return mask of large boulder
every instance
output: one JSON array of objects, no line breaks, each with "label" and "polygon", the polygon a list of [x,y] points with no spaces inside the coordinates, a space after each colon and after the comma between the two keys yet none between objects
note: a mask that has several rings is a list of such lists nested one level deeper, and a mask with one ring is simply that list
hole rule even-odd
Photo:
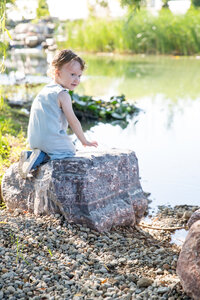
[{"label": "large boulder", "polygon": [[120,151],[113,148],[110,152],[79,152],[75,157],[51,161],[40,167],[36,173],[26,179],[22,179],[18,173],[18,163],[13,164],[4,175],[2,182],[2,195],[8,209],[15,210],[15,209],[24,210],[38,214],[43,214],[60,213],[70,222],[84,224],[99,231],[105,231],[110,230],[112,226],[123,225],[133,225],[138,222],[144,214],[147,208],[147,200],[145,197],[139,181],[139,172],[137,159],[134,152],[129,150]]},{"label": "large boulder", "polygon": [[191,217],[188,222],[189,231],[185,241],[183,245],[178,259],[177,268],[177,273],[180,279],[182,285],[185,292],[195,300],[200,300],[200,210],[196,210]]}]

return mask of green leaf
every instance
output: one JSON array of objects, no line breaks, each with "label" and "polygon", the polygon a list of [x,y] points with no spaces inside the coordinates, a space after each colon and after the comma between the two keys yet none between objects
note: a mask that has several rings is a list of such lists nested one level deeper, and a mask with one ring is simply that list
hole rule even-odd
[{"label": "green leaf", "polygon": [[5,30],[7,33],[10,39],[12,40],[12,38],[7,28],[5,28]]},{"label": "green leaf", "polygon": [[97,111],[98,110],[97,105],[96,107],[93,103],[92,105],[89,105],[88,108],[93,111]]},{"label": "green leaf", "polygon": [[74,99],[74,102],[80,105],[85,107],[86,105],[87,107],[87,103],[83,101],[76,99]]},{"label": "green leaf", "polygon": [[112,117],[116,119],[123,120],[121,119],[125,119],[126,115],[125,113],[121,114],[119,114],[115,112],[111,114]]},{"label": "green leaf", "polygon": [[80,97],[76,94],[72,94],[72,98],[74,102],[82,106],[86,106],[87,104],[87,102],[83,101],[82,102],[82,97]]},{"label": "green leaf", "polygon": [[0,91],[0,108],[2,108],[4,103],[4,100],[2,95],[1,94],[1,89]]}]

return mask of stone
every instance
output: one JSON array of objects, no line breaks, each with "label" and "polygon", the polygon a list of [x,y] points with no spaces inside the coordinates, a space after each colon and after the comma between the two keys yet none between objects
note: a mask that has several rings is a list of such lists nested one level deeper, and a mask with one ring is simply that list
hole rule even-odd
[{"label": "stone", "polygon": [[200,209],[199,209],[195,211],[190,218],[187,225],[188,225],[189,229],[192,225],[192,224],[199,220],[200,220]]},{"label": "stone", "polygon": [[20,23],[16,25],[13,31],[11,29],[11,33],[14,39],[10,42],[10,46],[13,47],[21,46],[22,48],[25,44],[26,47],[35,47],[39,45],[45,45],[45,48],[54,47],[55,49],[55,42],[53,38],[53,34],[55,26],[51,19],[47,20],[43,19],[44,20],[40,20],[37,24],[29,23]]},{"label": "stone", "polygon": [[163,294],[166,293],[170,291],[169,287],[164,287],[160,286],[157,290],[158,295],[159,294]]},{"label": "stone", "polygon": [[26,36],[25,39],[25,45],[28,47],[35,47],[43,42],[45,38],[43,36],[39,35],[40,36],[36,35],[29,35],[31,36]]},{"label": "stone", "polygon": [[146,211],[148,202],[143,192],[139,179],[138,161],[134,152],[130,150],[121,150],[113,149],[108,152],[94,151],[96,152],[78,152],[75,157],[58,160],[50,161],[42,166],[30,176],[23,180],[18,173],[18,163],[13,164],[6,172],[2,180],[2,195],[8,209],[13,210],[24,210],[38,215],[51,214],[62,214],[68,222],[81,224],[100,231],[108,231],[114,226],[126,226],[138,223]]},{"label": "stone", "polygon": [[183,217],[185,220],[189,220],[192,215],[192,211],[185,211],[183,215]]},{"label": "stone", "polygon": [[151,284],[152,286],[153,280],[152,279],[144,277],[143,277],[139,279],[137,283],[137,287],[142,288],[140,287],[145,287],[145,288],[150,286]]},{"label": "stone", "polygon": [[14,293],[15,292],[15,288],[13,286],[9,286],[8,285],[7,290],[9,293]]},{"label": "stone", "polygon": [[177,264],[177,273],[179,277],[184,290],[190,297],[195,300],[199,300],[200,298],[200,219],[192,224],[190,228],[187,236],[180,253]]}]

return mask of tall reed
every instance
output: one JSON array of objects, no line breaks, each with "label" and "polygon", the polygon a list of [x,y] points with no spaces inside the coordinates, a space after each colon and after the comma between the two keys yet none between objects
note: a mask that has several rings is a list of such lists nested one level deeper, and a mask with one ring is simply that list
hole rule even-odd
[{"label": "tall reed", "polygon": [[58,41],[59,47],[69,47],[79,51],[102,52],[133,53],[162,54],[189,55],[200,53],[200,10],[194,9],[190,9],[187,14],[178,16],[173,15],[168,9],[162,9],[159,16],[154,16],[144,10],[141,11],[130,18],[127,16],[122,19],[114,19],[90,18],[85,21],[81,20],[70,22],[66,22],[66,41],[61,43]]}]

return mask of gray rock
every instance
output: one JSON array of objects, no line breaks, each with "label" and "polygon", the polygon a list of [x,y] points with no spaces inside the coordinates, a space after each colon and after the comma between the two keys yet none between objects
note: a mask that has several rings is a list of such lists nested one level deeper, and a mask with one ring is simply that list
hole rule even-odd
[{"label": "gray rock", "polygon": [[139,288],[143,287],[147,287],[151,285],[153,282],[153,280],[145,277],[143,277],[138,280],[137,285]]},{"label": "gray rock", "polygon": [[17,274],[15,272],[11,271],[12,272],[8,272],[2,275],[2,279],[12,278]]},{"label": "gray rock", "polygon": [[70,222],[79,223],[100,231],[106,231],[110,230],[112,226],[133,225],[141,219],[147,208],[147,200],[145,197],[139,181],[139,172],[137,159],[134,152],[129,150],[120,150],[113,149],[109,153],[103,152],[94,152],[93,154],[85,152],[79,152],[75,157],[62,160],[57,160],[51,161],[42,166],[31,176],[26,179],[22,179],[18,173],[18,163],[13,164],[4,175],[2,182],[2,195],[8,209],[13,210],[25,210],[37,214],[61,214]]},{"label": "gray rock", "polygon": [[163,294],[170,291],[171,290],[167,287],[159,287],[157,290],[158,295],[159,294]]},{"label": "gray rock", "polygon": [[15,288],[12,286],[8,286],[7,288],[7,292],[12,293],[16,292],[15,291]]},{"label": "gray rock", "polygon": [[15,42],[21,42],[28,47],[35,47],[43,42],[45,42],[46,46],[52,46],[54,41],[53,39],[52,41],[52,34],[54,29],[54,25],[55,24],[47,22],[41,21],[36,24],[28,23],[19,23],[15,28],[13,34],[13,40],[11,44],[12,45],[19,44]]},{"label": "gray rock", "polygon": [[192,211],[185,211],[183,215],[183,217],[185,220],[189,220],[192,215]]}]

